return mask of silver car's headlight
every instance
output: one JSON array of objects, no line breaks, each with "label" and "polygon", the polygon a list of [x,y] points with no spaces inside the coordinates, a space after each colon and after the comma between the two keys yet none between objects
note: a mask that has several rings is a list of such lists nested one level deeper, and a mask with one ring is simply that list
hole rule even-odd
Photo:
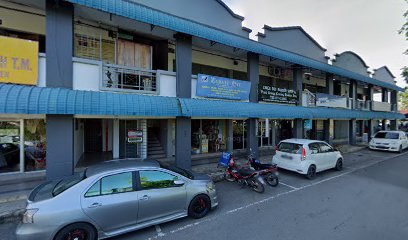
[{"label": "silver car's headlight", "polygon": [[213,182],[212,181],[208,183],[207,184],[206,186],[207,190],[211,191],[215,189],[215,186]]},{"label": "silver car's headlight", "polygon": [[37,209],[26,209],[25,213],[24,213],[22,222],[26,224],[31,223],[35,222],[33,220],[34,214],[39,210]]}]

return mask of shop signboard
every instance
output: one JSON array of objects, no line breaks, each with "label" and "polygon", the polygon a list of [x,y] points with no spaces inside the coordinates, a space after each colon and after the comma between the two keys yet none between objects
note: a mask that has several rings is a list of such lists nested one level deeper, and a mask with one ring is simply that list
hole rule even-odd
[{"label": "shop signboard", "polygon": [[33,85],[37,85],[38,71],[38,43],[34,41],[13,38],[0,36],[0,83],[11,83]]},{"label": "shop signboard", "polygon": [[278,103],[289,104],[296,104],[298,101],[298,96],[297,91],[290,89],[274,87],[267,85],[265,85],[259,84],[258,100],[264,102]]},{"label": "shop signboard", "polygon": [[141,130],[128,129],[127,135],[127,139],[128,143],[142,143],[143,141],[143,131]]},{"label": "shop signboard", "polygon": [[321,93],[317,93],[316,96],[316,106],[332,107],[339,108],[348,108],[348,98],[346,97]]},{"label": "shop signboard", "polygon": [[222,99],[238,100],[245,101],[249,101],[249,96],[251,85],[250,81],[244,81],[226,78],[220,77],[201,74],[198,74],[196,91],[196,95],[202,97]]},{"label": "shop signboard", "polygon": [[308,119],[304,120],[304,129],[307,130],[311,130],[312,128],[312,120]]}]

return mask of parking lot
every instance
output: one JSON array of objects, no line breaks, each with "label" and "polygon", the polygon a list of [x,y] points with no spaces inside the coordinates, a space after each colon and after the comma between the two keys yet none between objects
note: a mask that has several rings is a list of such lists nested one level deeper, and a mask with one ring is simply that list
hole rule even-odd
[{"label": "parking lot", "polygon": [[[160,225],[114,238],[123,240],[138,239],[221,239],[231,238],[244,239],[269,239],[273,237],[280,239],[311,239],[305,236],[312,236],[316,239],[339,239],[345,237],[351,239],[404,239],[408,234],[408,218],[405,213],[408,212],[407,193],[408,183],[404,169],[408,169],[408,151],[398,154],[385,152],[371,151],[365,149],[357,152],[344,154],[344,169],[340,172],[332,170],[317,174],[315,180],[307,180],[301,175],[286,171],[280,170],[280,185],[275,188],[267,186],[264,194],[259,194],[237,184],[224,181],[216,184],[220,206],[202,219],[196,220],[187,218]],[[4,239],[13,239],[14,224],[7,224],[0,227],[0,236],[10,236]]]}]

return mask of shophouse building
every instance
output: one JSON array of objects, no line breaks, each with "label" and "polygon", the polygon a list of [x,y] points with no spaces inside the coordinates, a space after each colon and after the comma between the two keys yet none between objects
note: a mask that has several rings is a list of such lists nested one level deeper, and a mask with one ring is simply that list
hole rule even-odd
[{"label": "shophouse building", "polygon": [[[278,27],[264,26],[264,33],[257,33],[257,41],[249,38],[250,29],[242,26],[243,17],[236,14],[220,0],[199,1],[183,0],[164,1],[156,0],[70,0],[64,1],[46,0],[0,0],[0,144],[7,155],[0,156],[0,174],[45,170],[49,179],[72,174],[75,168],[111,159],[126,158],[153,158],[165,161],[173,160],[179,167],[190,168],[195,162],[196,156],[218,154],[223,151],[239,151],[267,149],[286,138],[308,138],[325,140],[335,144],[355,144],[367,140],[379,127],[395,129],[403,115],[398,113],[397,92],[403,90],[394,83],[394,77],[387,67],[381,67],[371,74],[362,58],[353,52],[347,51],[330,58],[325,49],[300,27]],[[375,94],[381,95],[381,102],[373,100]]]}]

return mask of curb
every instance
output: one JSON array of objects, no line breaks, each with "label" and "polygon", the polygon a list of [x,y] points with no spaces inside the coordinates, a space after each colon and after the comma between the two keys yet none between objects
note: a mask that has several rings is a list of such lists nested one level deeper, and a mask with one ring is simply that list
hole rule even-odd
[{"label": "curb", "polygon": [[17,201],[23,200],[27,200],[27,194],[20,194],[22,195],[17,195],[8,197],[0,198],[0,204],[5,203]]},{"label": "curb", "polygon": [[14,210],[0,213],[0,224],[11,223],[16,223],[20,222],[24,213],[25,209],[16,209],[18,210]]}]

